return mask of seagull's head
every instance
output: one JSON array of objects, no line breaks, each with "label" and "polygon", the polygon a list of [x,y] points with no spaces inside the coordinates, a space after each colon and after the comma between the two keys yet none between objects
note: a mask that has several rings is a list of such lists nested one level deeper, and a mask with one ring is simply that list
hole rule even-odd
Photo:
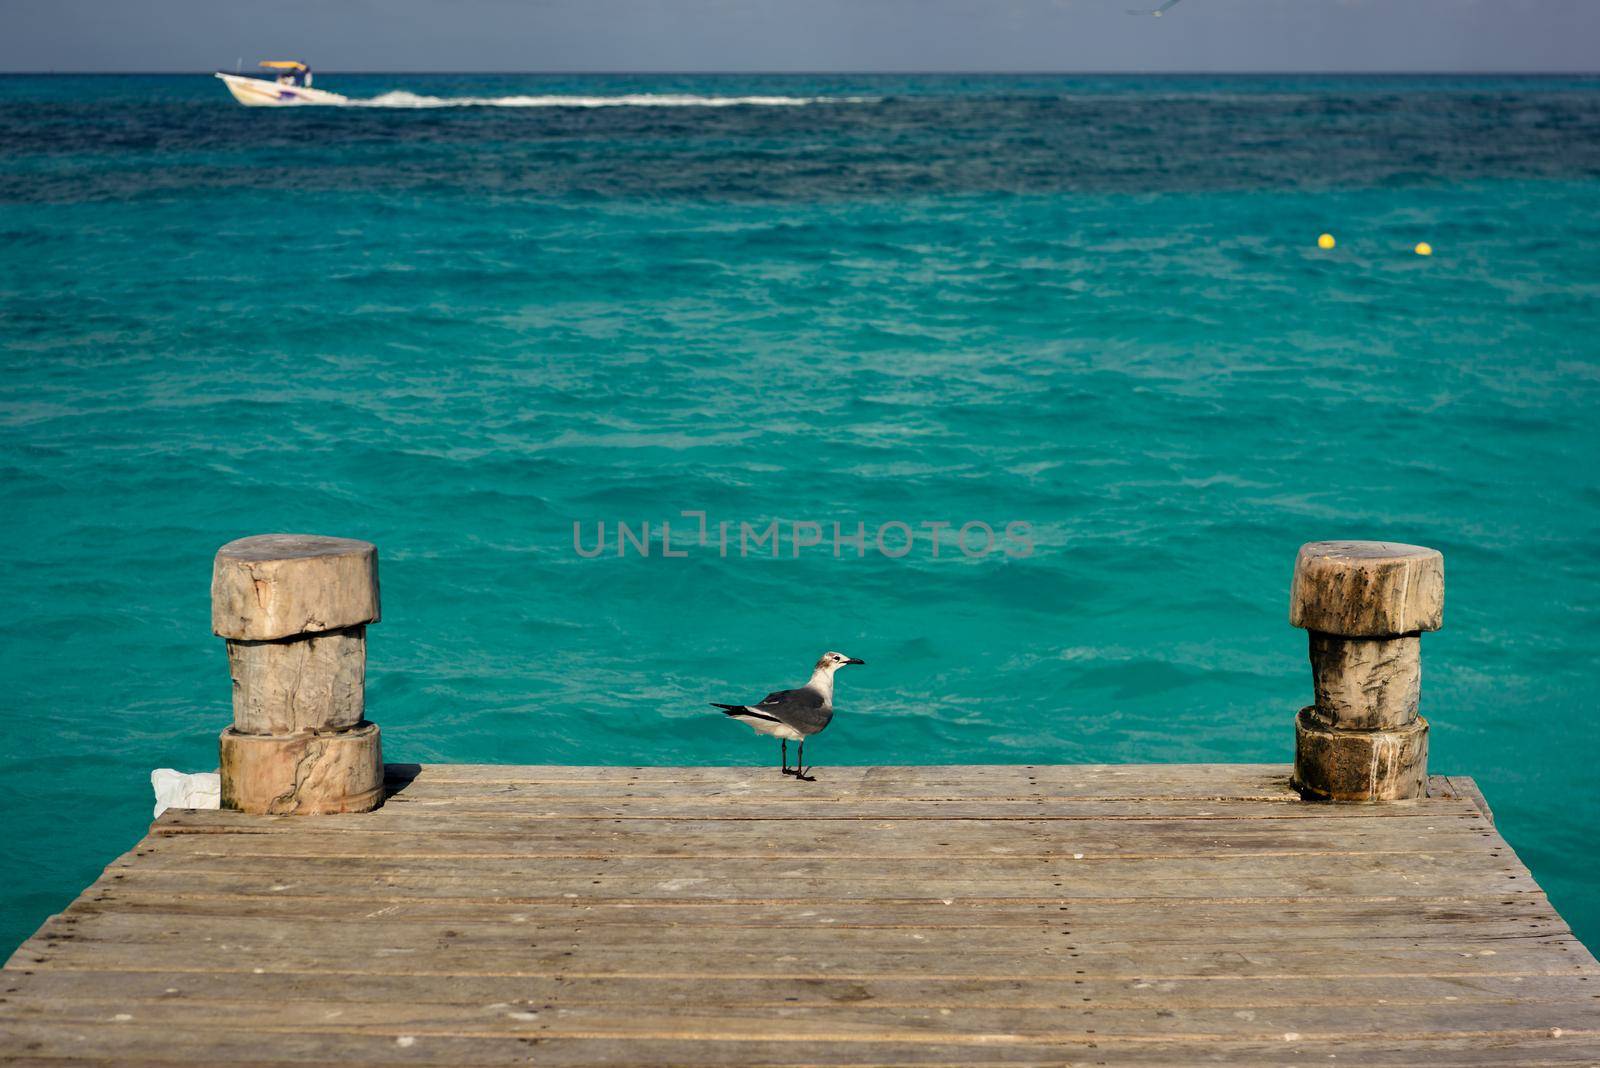
[{"label": "seagull's head", "polygon": [[839,668],[848,665],[863,665],[864,661],[858,658],[849,657],[842,653],[830,651],[823,654],[815,666],[815,670],[819,672],[826,672],[830,674]]}]

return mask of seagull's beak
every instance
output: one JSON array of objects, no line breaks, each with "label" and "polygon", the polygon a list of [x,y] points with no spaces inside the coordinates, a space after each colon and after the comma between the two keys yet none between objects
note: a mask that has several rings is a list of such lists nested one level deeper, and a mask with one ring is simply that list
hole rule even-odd
[{"label": "seagull's beak", "polygon": [[850,658],[845,661],[845,665],[864,665],[865,661],[858,658]]}]

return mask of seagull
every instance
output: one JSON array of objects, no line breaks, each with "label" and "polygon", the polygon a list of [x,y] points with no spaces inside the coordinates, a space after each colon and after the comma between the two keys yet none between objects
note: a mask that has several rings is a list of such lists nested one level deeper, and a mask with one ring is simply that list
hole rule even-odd
[{"label": "seagull", "polygon": [[1167,1],[1157,8],[1152,10],[1136,9],[1128,9],[1128,13],[1134,15],[1147,15],[1159,18],[1168,10],[1175,6],[1181,0],[1165,0]]},{"label": "seagull", "polygon": [[[758,733],[781,738],[782,774],[792,774],[802,781],[815,781],[805,774],[803,755],[804,738],[822,731],[832,720],[834,673],[844,665],[864,665],[864,660],[829,651],[819,658],[808,681],[799,688],[772,692],[755,705],[737,705],[712,702],[712,706],[723,710],[726,715],[749,725]],[[796,766],[791,772],[787,759],[787,743],[790,739],[800,743]]]}]

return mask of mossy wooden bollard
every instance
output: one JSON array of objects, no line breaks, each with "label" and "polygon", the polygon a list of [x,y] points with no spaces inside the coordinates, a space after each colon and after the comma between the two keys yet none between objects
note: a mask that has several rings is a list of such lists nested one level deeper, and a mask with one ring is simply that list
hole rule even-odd
[{"label": "mossy wooden bollard", "polygon": [[1331,541],[1308,543],[1299,550],[1291,590],[1290,623],[1309,631],[1315,703],[1301,710],[1297,718],[1294,785],[1308,798],[1345,802],[1374,802],[1426,796],[1427,722],[1419,714],[1420,680],[1420,633],[1441,628],[1444,585],[1442,554],[1426,547],[1386,542]]},{"label": "mossy wooden bollard", "polygon": [[382,802],[383,770],[379,729],[364,720],[365,628],[380,619],[376,548],[360,540],[306,535],[272,534],[238,539],[222,547],[215,557],[212,586],[213,630],[226,640],[233,687],[234,723],[220,735],[222,807],[267,814],[313,814],[368,811]]}]

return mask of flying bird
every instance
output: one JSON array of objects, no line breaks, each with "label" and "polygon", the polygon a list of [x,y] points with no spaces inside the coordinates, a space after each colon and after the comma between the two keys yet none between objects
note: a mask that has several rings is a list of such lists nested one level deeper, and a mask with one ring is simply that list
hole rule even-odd
[{"label": "flying bird", "polygon": [[1146,15],[1159,18],[1167,11],[1178,4],[1181,0],[1167,0],[1162,5],[1154,9],[1127,9],[1129,14],[1142,16]]},{"label": "flying bird", "polygon": [[[823,654],[816,664],[808,681],[802,687],[770,693],[757,704],[739,705],[711,702],[712,706],[723,710],[726,715],[750,726],[758,733],[777,737],[781,740],[782,774],[794,774],[800,780],[815,781],[805,773],[803,750],[805,738],[822,731],[833,717],[834,674],[841,666],[865,664],[863,660],[831,651]],[[800,743],[795,769],[790,770],[787,758],[787,744],[791,739]]]}]

